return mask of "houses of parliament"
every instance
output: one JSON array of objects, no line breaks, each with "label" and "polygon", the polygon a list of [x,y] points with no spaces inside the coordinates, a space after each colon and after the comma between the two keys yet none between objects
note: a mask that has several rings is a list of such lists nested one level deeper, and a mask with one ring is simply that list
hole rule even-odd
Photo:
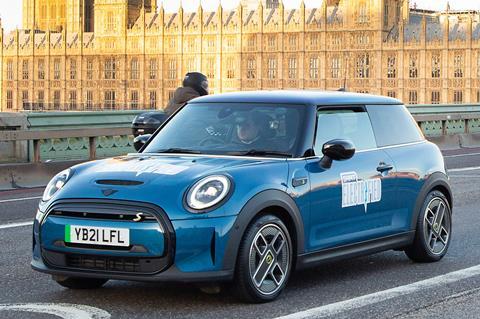
[{"label": "houses of parliament", "polygon": [[211,12],[200,7],[194,12],[186,12],[181,8],[176,12],[167,12],[154,0],[23,0],[23,28],[8,33],[0,31],[0,111],[9,112],[37,110],[161,109],[165,106],[187,71],[200,71],[209,76],[212,93],[246,90],[298,89],[333,90],[344,88],[349,91],[379,94],[398,98],[409,104],[480,103],[480,12],[451,10],[433,11],[419,9],[407,0],[318,0],[318,7],[306,8],[302,1],[298,8],[288,9],[278,0],[243,0],[235,9],[227,10],[220,6]]}]

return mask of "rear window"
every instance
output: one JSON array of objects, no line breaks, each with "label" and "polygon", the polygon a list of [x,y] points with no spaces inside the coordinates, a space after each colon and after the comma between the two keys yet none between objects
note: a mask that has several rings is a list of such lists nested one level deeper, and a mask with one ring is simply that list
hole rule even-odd
[{"label": "rear window", "polygon": [[424,136],[413,118],[404,105],[371,105],[366,107],[370,116],[378,146],[381,147],[417,142],[424,140]]}]

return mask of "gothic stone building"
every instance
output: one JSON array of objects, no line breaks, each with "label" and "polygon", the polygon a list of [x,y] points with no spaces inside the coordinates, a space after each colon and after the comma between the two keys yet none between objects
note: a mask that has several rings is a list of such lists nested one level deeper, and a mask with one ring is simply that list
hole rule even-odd
[{"label": "gothic stone building", "polygon": [[196,12],[167,13],[152,0],[24,0],[24,28],[7,34],[1,32],[0,63],[1,111],[163,108],[187,71],[201,71],[208,75],[214,93],[240,90],[275,89],[337,89],[343,87],[350,91],[366,92],[397,97],[410,104],[463,103],[480,102],[480,12],[435,12],[410,8],[407,0],[319,0],[318,8],[285,9],[281,2],[271,0],[261,3],[245,0],[236,9],[229,11],[219,8],[212,13],[199,8]]}]

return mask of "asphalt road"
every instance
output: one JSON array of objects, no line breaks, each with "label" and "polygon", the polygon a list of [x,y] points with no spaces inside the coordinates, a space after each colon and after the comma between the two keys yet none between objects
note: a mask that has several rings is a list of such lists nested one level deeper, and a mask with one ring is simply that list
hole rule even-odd
[{"label": "asphalt road", "polygon": [[[70,291],[59,286],[51,280],[49,276],[34,272],[30,269],[31,247],[31,226],[22,224],[32,220],[41,190],[25,190],[0,193],[0,241],[1,245],[0,262],[0,318],[59,318],[55,314],[68,318],[107,318],[109,313],[113,318],[273,318],[290,315],[291,319],[308,317],[359,318],[480,318],[480,238],[479,234],[480,214],[478,203],[480,196],[480,149],[460,152],[445,152],[447,167],[452,170],[450,174],[455,199],[453,237],[449,252],[441,262],[433,264],[417,264],[412,262],[401,252],[392,251],[346,261],[331,263],[320,267],[299,272],[293,275],[286,290],[279,300],[269,304],[251,305],[240,303],[226,291],[216,295],[208,295],[200,292],[197,287],[190,285],[154,284],[114,281],[109,282],[104,288],[94,291]],[[20,226],[7,228],[2,226],[13,223]],[[478,169],[464,170],[470,167]]]}]

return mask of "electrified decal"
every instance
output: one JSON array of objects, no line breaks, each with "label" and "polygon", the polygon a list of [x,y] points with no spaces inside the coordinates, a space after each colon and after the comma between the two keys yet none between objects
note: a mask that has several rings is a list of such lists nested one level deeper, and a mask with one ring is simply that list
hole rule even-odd
[{"label": "electrified decal", "polygon": [[342,208],[350,207],[359,205],[363,205],[365,209],[365,212],[367,212],[367,204],[373,203],[381,201],[382,193],[381,178],[376,178],[364,180],[359,180],[358,176],[356,172],[347,172],[345,173],[341,173],[342,193]]}]

